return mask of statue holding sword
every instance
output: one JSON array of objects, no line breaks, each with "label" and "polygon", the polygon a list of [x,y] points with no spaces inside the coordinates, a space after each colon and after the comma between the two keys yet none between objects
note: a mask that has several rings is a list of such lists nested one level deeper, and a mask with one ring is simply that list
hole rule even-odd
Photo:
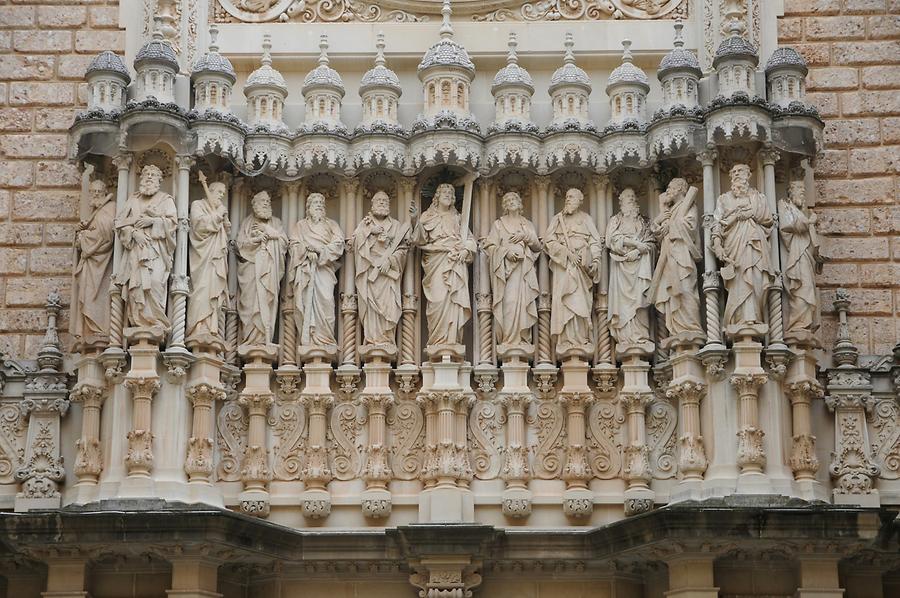
[{"label": "statue holding sword", "polygon": [[426,310],[428,337],[426,351],[431,357],[449,353],[458,359],[464,356],[463,338],[465,325],[471,317],[468,264],[473,261],[477,248],[468,227],[468,219],[471,209],[472,186],[476,175],[469,175],[464,180],[464,198],[462,215],[456,210],[454,186],[446,182],[438,186],[432,204],[419,218],[414,234],[414,243],[421,248],[423,273],[422,288],[427,301]]}]

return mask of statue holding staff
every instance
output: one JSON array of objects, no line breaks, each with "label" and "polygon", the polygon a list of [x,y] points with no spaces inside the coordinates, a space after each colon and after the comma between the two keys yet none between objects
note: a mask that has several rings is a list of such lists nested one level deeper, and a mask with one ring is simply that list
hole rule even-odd
[{"label": "statue holding staff", "polygon": [[788,318],[785,336],[787,340],[800,344],[817,343],[814,334],[820,326],[819,300],[815,282],[815,275],[820,273],[824,260],[820,253],[820,245],[816,229],[817,215],[805,208],[805,182],[796,180],[790,184],[787,197],[779,201],[779,223],[782,241],[787,251],[783,263],[786,293],[788,300]]},{"label": "statue holding staff", "polygon": [[227,277],[228,257],[228,237],[231,227],[224,201],[228,190],[223,182],[215,182],[208,186],[206,176],[200,170],[199,179],[204,189],[205,197],[191,203],[190,214],[189,255],[192,290],[187,309],[187,343],[224,349],[223,332],[219,328],[221,312],[228,303]]},{"label": "statue holding staff", "polygon": [[468,206],[465,200],[462,219],[455,206],[455,191],[453,185],[445,183],[438,186],[432,204],[419,218],[414,235],[414,243],[422,249],[423,289],[426,300],[426,315],[429,334],[427,343],[433,354],[446,349],[458,356],[463,352],[462,344],[465,325],[471,317],[468,265],[473,261],[477,247],[468,230],[468,208],[471,204],[471,181],[467,181]]}]

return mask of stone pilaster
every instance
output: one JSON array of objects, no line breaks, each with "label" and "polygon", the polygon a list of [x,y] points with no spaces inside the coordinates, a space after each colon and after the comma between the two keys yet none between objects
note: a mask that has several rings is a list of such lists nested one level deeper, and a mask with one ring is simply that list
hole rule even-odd
[{"label": "stone pilaster", "polygon": [[247,441],[241,465],[241,478],[243,482],[243,490],[239,496],[241,511],[249,515],[260,517],[267,517],[270,509],[268,486],[271,476],[266,430],[269,409],[274,402],[274,394],[270,389],[272,369],[271,364],[275,357],[274,352],[265,347],[241,347],[241,353],[245,360],[243,368],[245,377],[245,385],[238,398],[239,405],[248,411],[248,430]]},{"label": "stone pilaster", "polygon": [[128,446],[125,462],[128,475],[122,483],[120,494],[130,497],[141,497],[154,496],[155,492],[151,474],[154,463],[152,413],[150,408],[161,383],[155,366],[162,338],[149,329],[133,328],[127,330],[131,360],[131,367],[124,382],[132,397],[132,422],[131,429],[127,434]]},{"label": "stone pilaster", "polygon": [[593,474],[587,455],[586,410],[595,398],[588,385],[587,376],[589,369],[587,362],[578,357],[572,357],[563,363],[561,368],[563,381],[558,400],[565,410],[566,420],[566,434],[565,459],[560,477],[566,482],[566,488],[563,498],[563,511],[566,516],[577,519],[587,518],[593,513],[594,494],[587,485]]},{"label": "stone pilaster", "polygon": [[306,464],[302,473],[302,478],[305,483],[305,490],[301,498],[301,508],[305,517],[312,519],[319,519],[329,516],[331,509],[331,498],[326,486],[332,480],[332,472],[328,463],[327,444],[327,411],[334,405],[335,397],[331,391],[330,382],[332,366],[321,359],[316,358],[304,365],[306,383],[299,399],[306,408],[308,419],[308,428]]}]

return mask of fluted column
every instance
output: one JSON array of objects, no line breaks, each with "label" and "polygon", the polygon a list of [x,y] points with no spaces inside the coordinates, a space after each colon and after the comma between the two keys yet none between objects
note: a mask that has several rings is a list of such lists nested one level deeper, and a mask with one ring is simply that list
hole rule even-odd
[{"label": "fluted column", "polygon": [[678,439],[679,445],[678,468],[684,482],[698,481],[702,480],[708,464],[701,432],[700,403],[706,392],[706,385],[698,380],[685,380],[678,383],[673,383],[666,391],[666,397],[678,401],[680,432]]},{"label": "fluted column", "polygon": [[738,394],[739,401],[738,414],[738,441],[737,460],[741,474],[754,473],[762,473],[766,460],[766,455],[763,443],[764,432],[759,425],[758,393],[760,387],[766,383],[768,377],[763,373],[748,373],[735,373],[730,380]]},{"label": "fluted column", "polygon": [[307,409],[308,417],[308,428],[307,461],[302,476],[305,483],[305,491],[301,506],[304,516],[314,519],[326,517],[330,512],[331,507],[330,496],[326,488],[333,476],[328,464],[326,440],[328,409],[334,404],[334,396],[329,393],[315,394],[301,394],[301,401]]},{"label": "fluted column", "polygon": [[703,170],[703,258],[704,263],[703,284],[706,324],[707,341],[701,352],[701,358],[709,374],[716,378],[723,376],[727,353],[723,338],[719,300],[721,283],[715,256],[712,250],[711,229],[717,194],[715,170],[718,156],[714,148],[698,153],[697,159],[701,162]]},{"label": "fluted column", "polygon": [[816,437],[812,434],[811,415],[811,404],[813,399],[821,399],[824,395],[824,388],[817,380],[803,380],[786,385],[786,389],[792,410],[792,444],[789,464],[796,480],[814,480],[819,467],[819,463],[816,454]]},{"label": "fluted column", "polygon": [[500,400],[506,412],[506,449],[503,459],[501,474],[506,482],[506,489],[504,493],[502,508],[504,514],[509,517],[518,518],[527,517],[531,512],[531,496],[526,487],[531,474],[528,462],[528,449],[526,435],[526,413],[533,396],[528,392],[503,394]]},{"label": "fluted column", "polygon": [[[627,440],[624,457],[623,476],[628,485],[628,490],[648,488],[651,477],[651,472],[649,460],[649,448],[646,443],[646,419],[645,410],[653,398],[652,393],[642,392],[622,392],[619,397],[624,407],[626,416]],[[643,506],[639,509],[632,509],[636,512],[642,512],[648,510],[649,506]],[[626,502],[626,514],[629,514],[629,506]]]},{"label": "fluted column", "polygon": [[106,388],[89,384],[80,383],[70,394],[70,401],[82,404],[82,426],[80,438],[76,442],[76,457],[74,468],[78,485],[96,485],[102,470],[103,461],[100,440],[100,418],[102,405],[106,394]]},{"label": "fluted column", "polygon": [[563,502],[564,513],[568,516],[578,518],[589,516],[593,510],[593,500],[587,484],[593,474],[587,457],[586,414],[587,408],[593,401],[593,394],[589,392],[561,392],[559,400],[566,410],[566,433],[567,443],[565,451],[565,463],[560,477],[566,482],[566,495]]},{"label": "fluted column", "polygon": [[152,448],[153,433],[151,408],[153,399],[160,386],[159,379],[154,375],[141,375],[133,376],[134,370],[125,378],[125,384],[131,393],[133,402],[132,421],[132,429],[127,433],[128,445],[128,451],[125,459],[129,477],[149,478],[154,459]]},{"label": "fluted column", "polygon": [[266,437],[266,422],[269,409],[275,400],[271,392],[249,392],[245,390],[239,397],[238,402],[248,412],[248,430],[247,443],[242,462],[241,476],[244,486],[240,501],[242,513],[263,518],[269,514],[268,485],[271,475],[268,460],[268,451]]},{"label": "fluted column", "polygon": [[185,463],[185,471],[188,475],[190,483],[210,483],[213,470],[213,422],[212,415],[216,400],[225,400],[224,389],[205,382],[193,385],[187,390],[187,395],[192,405],[192,429],[188,444],[188,451]]}]

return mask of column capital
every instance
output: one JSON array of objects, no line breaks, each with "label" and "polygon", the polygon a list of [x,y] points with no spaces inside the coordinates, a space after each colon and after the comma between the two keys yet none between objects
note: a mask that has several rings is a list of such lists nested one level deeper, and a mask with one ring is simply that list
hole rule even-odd
[{"label": "column capital", "polygon": [[764,166],[774,166],[781,156],[777,150],[770,148],[765,148],[760,150],[758,154]]},{"label": "column capital", "polygon": [[175,162],[177,169],[181,171],[188,170],[194,165],[195,161],[194,157],[190,155],[184,154],[180,154],[175,156]]},{"label": "column capital", "polygon": [[120,150],[118,154],[112,160],[117,169],[121,171],[125,170],[126,171],[130,169],[132,163],[134,158],[134,154],[129,151],[124,151]]},{"label": "column capital", "polygon": [[718,152],[713,148],[709,148],[706,150],[697,153],[696,159],[705,167],[708,166],[713,166],[718,158]]}]

